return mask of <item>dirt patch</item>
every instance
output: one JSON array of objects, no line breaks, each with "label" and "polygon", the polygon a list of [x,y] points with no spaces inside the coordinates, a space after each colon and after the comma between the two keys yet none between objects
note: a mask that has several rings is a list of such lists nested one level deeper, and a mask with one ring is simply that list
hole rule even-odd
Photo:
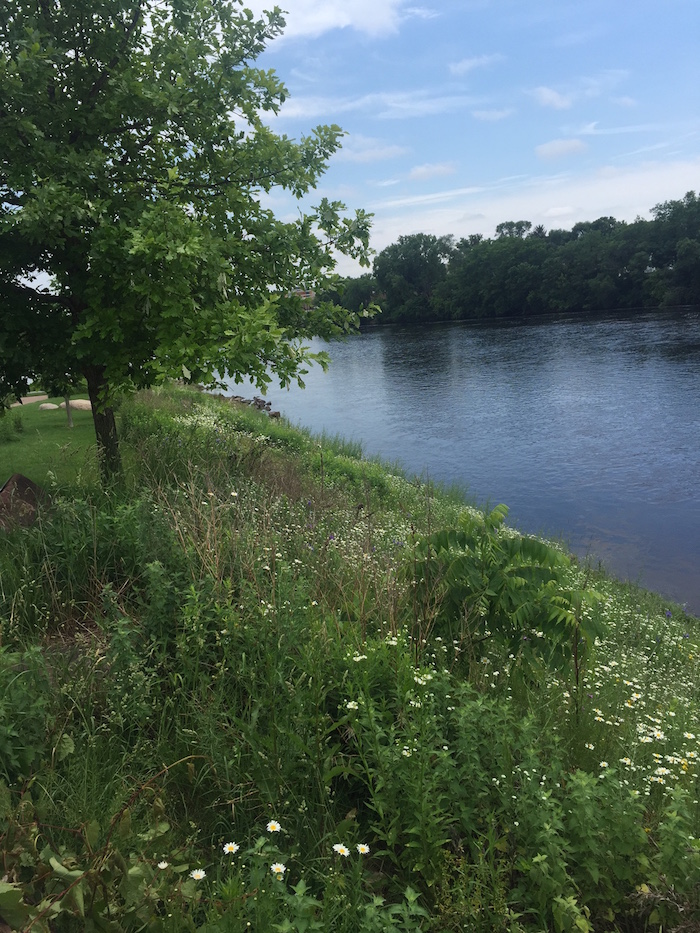
[{"label": "dirt patch", "polygon": [[39,395],[27,396],[24,397],[19,401],[12,403],[10,407],[16,407],[40,401],[45,401],[48,399],[48,395],[44,394],[37,394]]}]

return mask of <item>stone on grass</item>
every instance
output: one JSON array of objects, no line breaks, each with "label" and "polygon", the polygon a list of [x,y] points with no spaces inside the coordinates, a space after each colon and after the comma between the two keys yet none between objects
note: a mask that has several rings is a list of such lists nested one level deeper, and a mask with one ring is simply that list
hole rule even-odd
[{"label": "stone on grass", "polygon": [[[75,410],[80,410],[91,411],[91,402],[87,399],[70,399],[70,407]],[[61,402],[59,406],[61,409],[65,409],[66,405],[66,402]]]}]

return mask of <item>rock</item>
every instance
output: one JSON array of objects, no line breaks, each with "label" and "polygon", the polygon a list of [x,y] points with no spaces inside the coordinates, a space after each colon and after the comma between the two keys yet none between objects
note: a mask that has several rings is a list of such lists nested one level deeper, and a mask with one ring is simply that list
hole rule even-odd
[{"label": "rock", "polygon": [[38,406],[40,410],[58,410],[59,406],[53,403],[45,402]]},{"label": "rock", "polygon": [[[86,399],[70,399],[70,407],[75,410],[84,410],[89,411],[92,409],[91,402]],[[58,407],[64,410],[66,406],[65,402],[61,402]]]},{"label": "rock", "polygon": [[13,474],[0,490],[0,528],[7,529],[17,524],[24,526],[30,526],[35,520],[39,505],[50,503],[50,497],[41,487],[22,474]]}]

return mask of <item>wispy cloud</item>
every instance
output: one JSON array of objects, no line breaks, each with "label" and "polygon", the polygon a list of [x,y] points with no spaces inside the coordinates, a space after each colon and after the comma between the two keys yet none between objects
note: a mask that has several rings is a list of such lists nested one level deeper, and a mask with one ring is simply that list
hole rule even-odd
[{"label": "wispy cloud", "polygon": [[575,212],[575,208],[571,205],[564,206],[553,206],[545,210],[542,215],[545,219],[555,219],[574,216]]},{"label": "wispy cloud", "polygon": [[573,96],[570,94],[563,94],[549,87],[541,86],[533,89],[532,94],[540,105],[557,109],[566,109],[570,108],[573,102]]},{"label": "wispy cloud", "polygon": [[[336,0],[286,0],[282,5],[287,25],[281,40],[304,36],[316,37],[335,29],[351,29],[373,36],[385,35],[397,32],[403,16],[427,15],[429,11],[421,7],[404,8],[406,0],[345,0],[341,3]],[[246,0],[244,5],[258,15],[273,5],[267,0]]]},{"label": "wispy cloud", "polygon": [[478,56],[465,58],[457,62],[449,64],[449,71],[456,76],[462,76],[473,70],[493,64],[504,60],[504,56],[500,54],[486,54]]},{"label": "wispy cloud", "polygon": [[371,109],[377,107],[376,117],[387,119],[395,119],[428,116],[454,112],[472,106],[476,103],[475,98],[464,95],[442,94],[426,90],[369,95],[364,103]]},{"label": "wispy cloud", "polygon": [[612,127],[600,127],[598,121],[594,121],[581,127],[576,130],[577,135],[602,136],[606,136],[630,134],[654,132],[666,131],[668,128],[658,124],[647,124],[627,125]]},{"label": "wispy cloud", "polygon": [[369,163],[397,158],[409,152],[408,148],[395,144],[388,143],[383,140],[358,134],[354,134],[344,138],[341,151],[335,156],[336,160],[360,163]]},{"label": "wispy cloud", "polygon": [[574,138],[570,139],[556,139],[538,146],[535,149],[537,156],[542,159],[551,160],[560,158],[581,152],[587,148],[585,143],[579,139]]},{"label": "wispy cloud", "polygon": [[552,46],[560,48],[574,47],[588,44],[602,35],[604,31],[600,25],[581,30],[574,31],[559,35],[552,40]]},{"label": "wispy cloud", "polygon": [[438,17],[442,14],[434,9],[423,7],[408,7],[403,12],[403,18],[433,19]]},{"label": "wispy cloud", "polygon": [[408,176],[410,180],[425,180],[436,177],[453,175],[456,171],[456,164],[453,162],[444,162],[440,163],[428,163],[416,166],[411,169]]},{"label": "wispy cloud", "polygon": [[402,119],[450,113],[472,106],[477,102],[474,97],[464,95],[442,94],[427,90],[372,93],[353,98],[309,97],[295,97],[286,102],[275,119],[317,118],[326,115],[337,115],[350,112],[362,112],[369,116],[381,119]]},{"label": "wispy cloud", "polygon": [[612,102],[620,106],[629,108],[637,106],[637,100],[629,96],[619,96],[621,97],[612,98]]},{"label": "wispy cloud", "polygon": [[533,89],[529,92],[541,106],[560,110],[569,108],[579,100],[596,98],[608,93],[628,76],[627,72],[621,69],[608,69],[596,75],[580,77],[569,85],[560,90],[546,86],[540,86]]},{"label": "wispy cloud", "polygon": [[496,122],[505,119],[515,112],[511,109],[492,109],[490,110],[472,110],[472,116],[478,120],[488,122]]},{"label": "wispy cloud", "polygon": [[413,207],[419,205],[435,204],[449,202],[455,198],[482,193],[485,189],[479,186],[470,186],[423,194],[409,195],[383,201],[373,207],[382,209]]}]

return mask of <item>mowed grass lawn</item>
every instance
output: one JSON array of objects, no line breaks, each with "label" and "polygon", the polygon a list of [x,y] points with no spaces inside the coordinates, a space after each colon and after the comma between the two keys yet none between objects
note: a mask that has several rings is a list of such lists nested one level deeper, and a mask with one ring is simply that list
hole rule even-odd
[{"label": "mowed grass lawn", "polygon": [[[44,487],[54,476],[58,485],[71,484],[81,476],[86,479],[97,476],[96,448],[92,412],[72,410],[73,428],[68,427],[66,412],[62,409],[39,411],[39,402],[28,402],[5,413],[4,418],[11,423],[19,419],[21,430],[10,430],[0,423],[0,486],[15,473],[21,473]],[[48,399],[58,405],[63,399]]]}]

